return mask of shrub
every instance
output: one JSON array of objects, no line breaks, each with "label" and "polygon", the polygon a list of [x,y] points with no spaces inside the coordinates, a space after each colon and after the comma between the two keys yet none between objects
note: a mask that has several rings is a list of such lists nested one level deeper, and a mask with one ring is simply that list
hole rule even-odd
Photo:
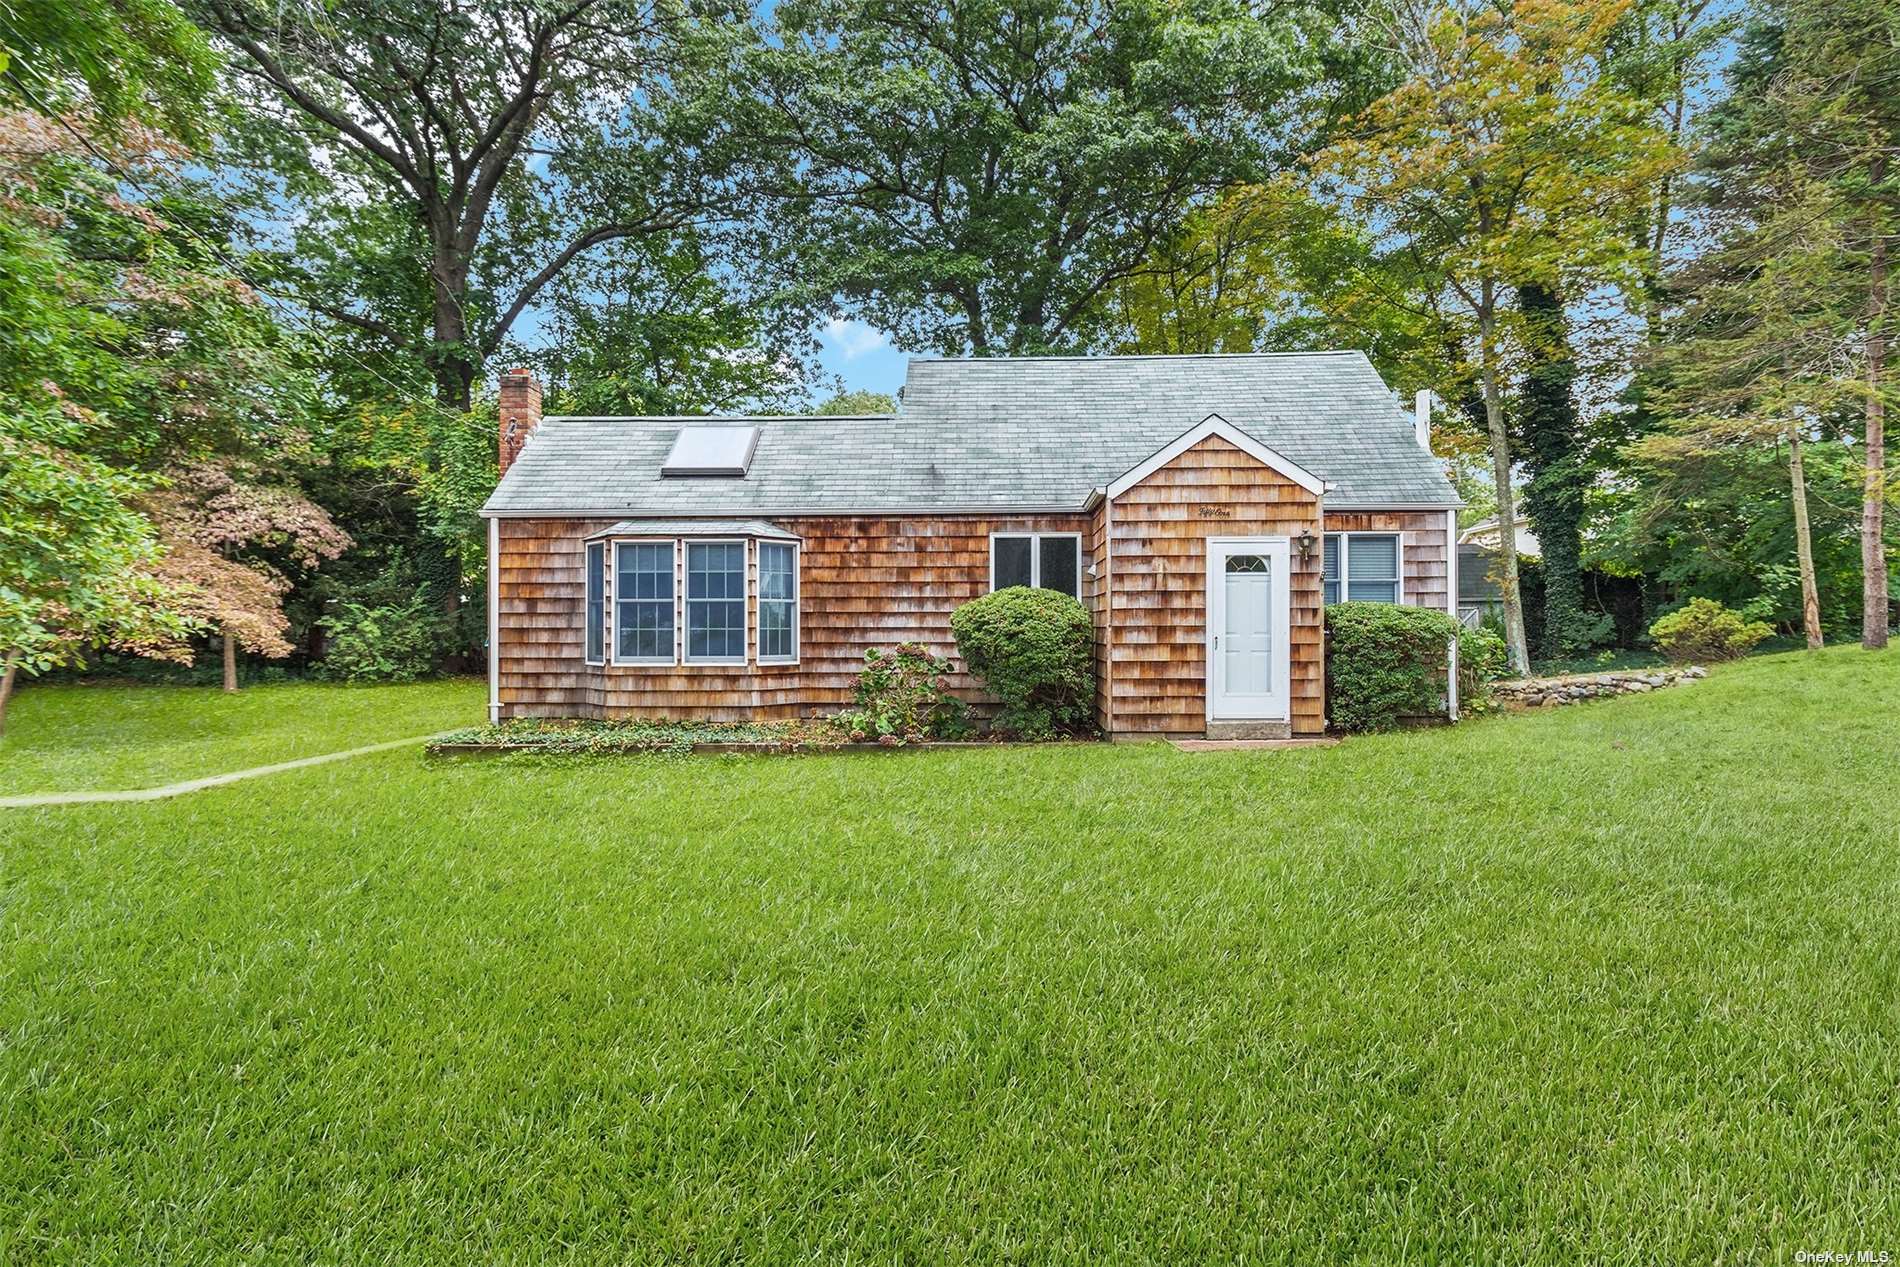
[{"label": "shrub", "polygon": [[955,739],[967,736],[966,705],[946,689],[945,678],[954,668],[949,660],[932,654],[928,648],[918,643],[904,643],[890,650],[868,649],[854,689],[854,707],[835,718],[835,724],[854,741],[874,740],[884,743],[900,743],[931,739]]},{"label": "shrub", "polygon": [[1045,588],[1012,587],[999,590],[959,607],[950,616],[957,647],[969,669],[1002,702],[996,726],[1028,740],[1088,730],[1092,719],[1094,688],[1092,621],[1085,607],[1073,597]]},{"label": "shrub", "polygon": [[1494,706],[1489,684],[1503,676],[1508,665],[1508,656],[1505,641],[1499,634],[1487,628],[1461,628],[1459,634],[1459,694],[1460,712],[1474,714],[1488,711]]},{"label": "shrub", "polygon": [[1650,626],[1650,635],[1656,645],[1670,660],[1678,663],[1726,661],[1740,657],[1772,634],[1772,627],[1760,621],[1751,622],[1713,599],[1693,598],[1684,606],[1663,616]]},{"label": "shrub", "polygon": [[371,607],[352,601],[342,602],[336,611],[319,622],[326,632],[326,655],[317,672],[325,678],[353,682],[405,682],[427,675],[434,669],[444,623],[444,617],[426,595],[418,594],[399,604]]},{"label": "shrub", "polygon": [[1445,612],[1385,603],[1346,602],[1326,607],[1326,620],[1330,634],[1328,671],[1330,719],[1338,729],[1355,732],[1383,730],[1396,726],[1402,718],[1443,714],[1449,642],[1460,637],[1461,662],[1470,645],[1474,680],[1491,663],[1493,635],[1465,630]]}]

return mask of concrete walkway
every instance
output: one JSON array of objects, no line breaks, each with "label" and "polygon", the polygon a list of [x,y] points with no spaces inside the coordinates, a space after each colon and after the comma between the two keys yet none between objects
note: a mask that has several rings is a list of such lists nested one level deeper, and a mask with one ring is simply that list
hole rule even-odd
[{"label": "concrete walkway", "polygon": [[105,802],[131,802],[157,800],[224,785],[242,780],[346,759],[423,743],[439,736],[431,734],[386,742],[200,778],[153,788],[133,790],[35,794],[0,798],[0,808],[25,808]]}]

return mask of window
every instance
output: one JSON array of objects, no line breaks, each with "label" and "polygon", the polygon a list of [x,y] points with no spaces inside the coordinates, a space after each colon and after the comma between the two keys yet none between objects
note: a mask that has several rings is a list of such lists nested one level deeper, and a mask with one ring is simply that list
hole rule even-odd
[{"label": "window", "polygon": [[746,544],[742,541],[686,543],[687,572],[686,603],[687,663],[745,663],[746,654]]},{"label": "window", "polygon": [[1080,537],[1076,534],[994,534],[992,538],[992,590],[1020,586],[1047,588],[1080,597]]},{"label": "window", "polygon": [[796,548],[789,544],[762,541],[759,545],[758,617],[759,625],[758,660],[762,663],[794,663],[798,660],[797,562]]},{"label": "window", "polygon": [[1400,537],[1396,534],[1337,533],[1324,536],[1323,575],[1324,601],[1329,604],[1342,601],[1342,581],[1345,601],[1397,603],[1401,600],[1400,566]]},{"label": "window", "polygon": [[620,542],[615,544],[616,663],[671,664],[675,661],[674,612],[674,543],[670,541]]},{"label": "window", "polygon": [[604,659],[605,579],[605,543],[588,543],[585,551],[586,569],[585,592],[585,659],[588,664],[601,664]]}]

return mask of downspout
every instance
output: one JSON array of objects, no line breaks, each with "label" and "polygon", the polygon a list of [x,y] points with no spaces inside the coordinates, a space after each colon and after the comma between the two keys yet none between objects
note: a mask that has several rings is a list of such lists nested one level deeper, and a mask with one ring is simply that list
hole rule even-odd
[{"label": "downspout", "polygon": [[1113,497],[1106,497],[1104,505],[1103,575],[1104,593],[1104,730],[1111,740],[1115,732],[1114,699],[1112,688],[1114,666],[1113,639],[1114,630],[1113,607],[1113,566],[1112,562],[1113,522]]},{"label": "downspout", "polygon": [[499,520],[491,517],[488,522],[488,565],[487,588],[489,707],[489,720],[492,725],[500,720],[499,679],[499,597],[498,593],[499,551]]}]

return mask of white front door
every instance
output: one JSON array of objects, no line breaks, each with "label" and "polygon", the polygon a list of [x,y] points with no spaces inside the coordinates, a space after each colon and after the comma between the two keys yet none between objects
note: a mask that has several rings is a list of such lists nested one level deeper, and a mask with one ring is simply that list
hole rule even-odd
[{"label": "white front door", "polygon": [[1289,720],[1290,620],[1289,543],[1285,537],[1208,539],[1207,615],[1207,712],[1210,720]]}]

